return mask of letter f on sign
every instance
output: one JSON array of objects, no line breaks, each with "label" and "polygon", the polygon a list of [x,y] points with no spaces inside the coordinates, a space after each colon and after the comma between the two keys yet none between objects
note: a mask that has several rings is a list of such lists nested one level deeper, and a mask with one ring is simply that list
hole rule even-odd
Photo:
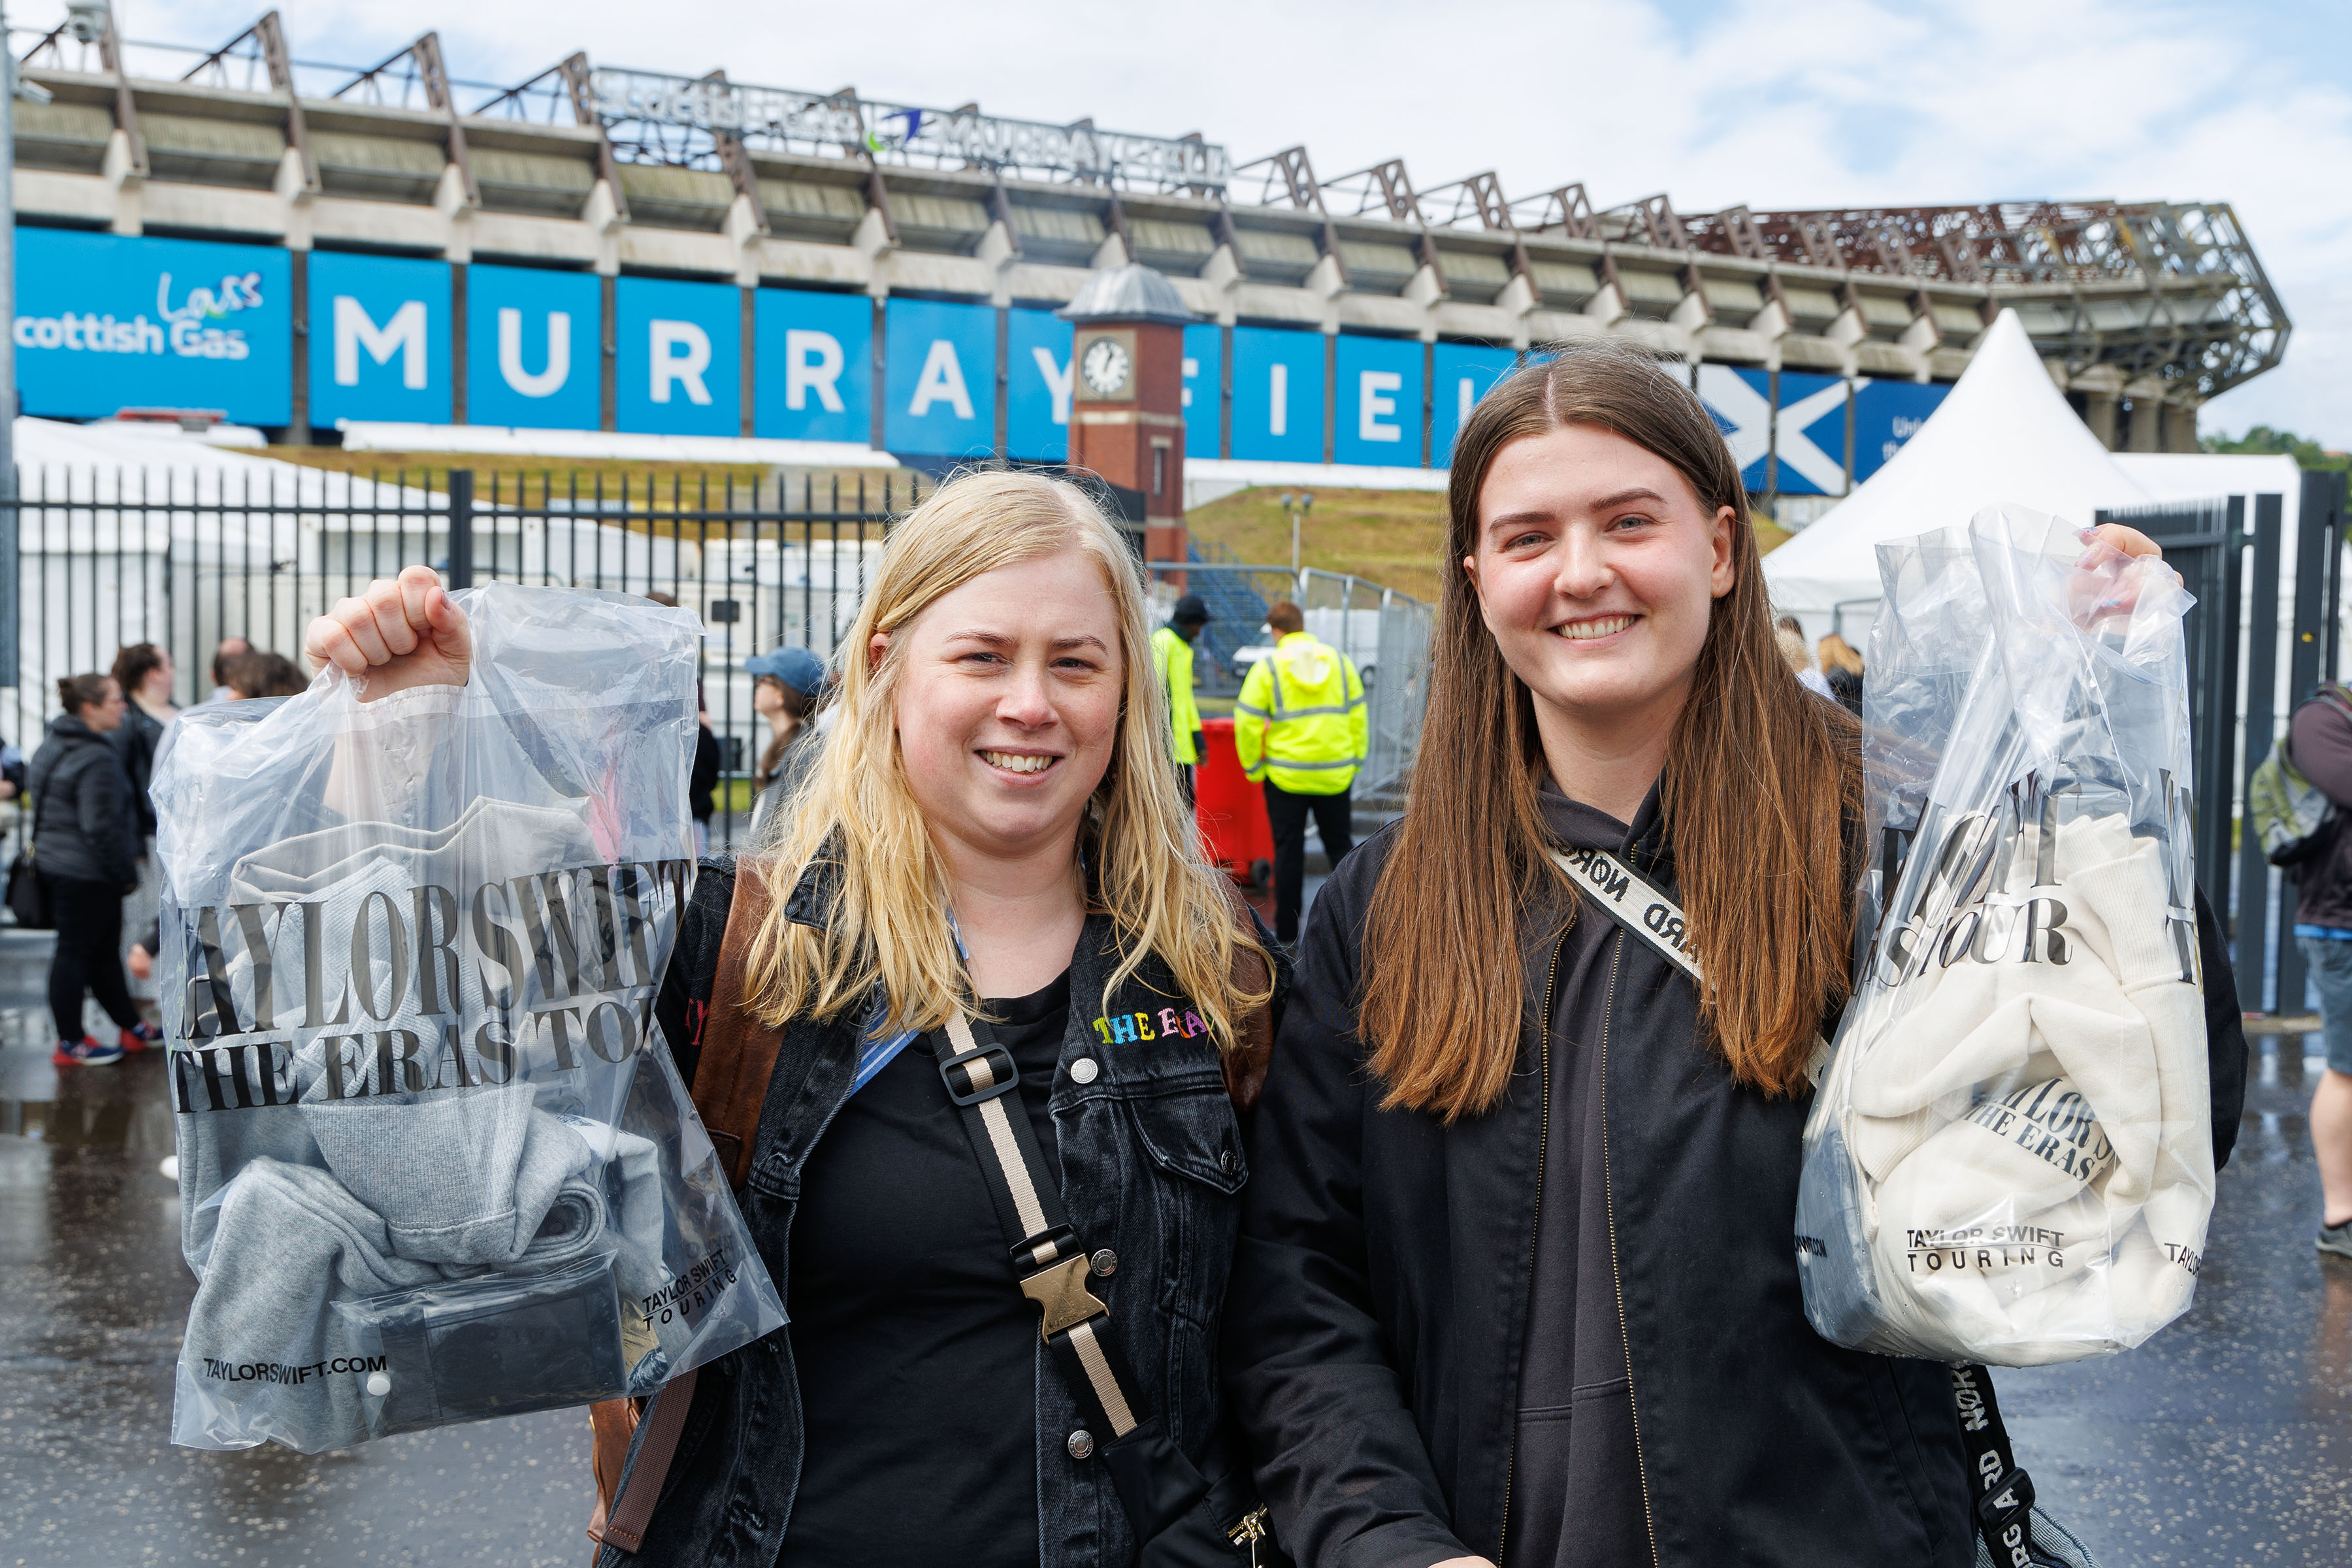
[{"label": "letter f on sign", "polygon": [[683,385],[688,402],[701,407],[713,402],[702,376],[711,362],[711,346],[706,331],[694,322],[657,319],[650,321],[650,401],[658,404],[669,404],[674,386]]}]

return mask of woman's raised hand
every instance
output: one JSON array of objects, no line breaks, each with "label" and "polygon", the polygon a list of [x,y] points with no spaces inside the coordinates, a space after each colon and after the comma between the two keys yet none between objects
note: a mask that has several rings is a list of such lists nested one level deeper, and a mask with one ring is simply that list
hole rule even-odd
[{"label": "woman's raised hand", "polygon": [[413,564],[394,579],[376,579],[362,595],[341,599],[331,612],[313,620],[307,630],[303,649],[312,659],[334,664],[352,678],[362,701],[373,700],[398,690],[424,685],[465,685],[473,652],[467,617],[452,602],[433,569]]},{"label": "woman's raised hand", "polygon": [[2155,586],[2179,586],[2179,574],[2162,563],[2162,546],[2144,533],[2123,524],[2111,523],[2083,531],[2084,548],[2068,585],[2074,619],[2094,629],[2114,617],[2127,621],[2145,590]]}]

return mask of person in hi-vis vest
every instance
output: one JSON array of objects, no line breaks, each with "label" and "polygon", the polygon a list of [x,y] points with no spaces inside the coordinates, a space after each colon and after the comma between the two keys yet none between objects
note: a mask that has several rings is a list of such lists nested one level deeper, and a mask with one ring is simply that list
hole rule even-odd
[{"label": "person in hi-vis vest", "polygon": [[1296,941],[1303,894],[1305,827],[1311,810],[1330,864],[1335,867],[1352,847],[1350,789],[1355,774],[1368,755],[1369,716],[1361,678],[1348,657],[1306,633],[1300,607],[1285,600],[1269,610],[1265,626],[1278,638],[1275,650],[1250,668],[1235,707],[1236,751],[1246,777],[1264,785],[1275,846],[1276,935],[1285,944]]},{"label": "person in hi-vis vest", "polygon": [[1153,659],[1165,700],[1174,759],[1178,764],[1181,789],[1188,805],[1194,800],[1194,769],[1204,753],[1205,741],[1194,692],[1195,681],[1192,645],[1211,616],[1202,597],[1188,593],[1176,601],[1168,625],[1154,632],[1150,640]]}]

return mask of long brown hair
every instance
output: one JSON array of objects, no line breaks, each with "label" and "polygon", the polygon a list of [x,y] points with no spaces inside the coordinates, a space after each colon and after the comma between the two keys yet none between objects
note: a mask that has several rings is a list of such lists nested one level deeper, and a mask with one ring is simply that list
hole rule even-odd
[{"label": "long brown hair", "polygon": [[1431,691],[1408,811],[1377,882],[1363,940],[1360,1026],[1390,1107],[1428,1110],[1449,1121],[1488,1110],[1501,1098],[1515,1062],[1524,1007],[1522,941],[1563,932],[1524,930],[1539,908],[1557,907],[1572,921],[1578,900],[1553,860],[1538,799],[1545,770],[1531,698],[1485,627],[1476,592],[1460,563],[1476,551],[1480,491],[1497,454],[1511,442],[1573,425],[1608,429],[1670,463],[1690,483],[1706,514],[1733,509],[1733,587],[1713,604],[1692,687],[1669,742],[1660,800],[1679,889],[1704,966],[1700,1022],[1741,1081],[1771,1094],[1792,1093],[1803,1079],[1818,1025],[1846,994],[1849,921],[1844,824],[1861,791],[1853,719],[1801,687],[1779,649],[1739,470],[1715,424],[1689,388],[1637,347],[1605,342],[1572,347],[1512,374],[1476,405],[1454,445]]}]

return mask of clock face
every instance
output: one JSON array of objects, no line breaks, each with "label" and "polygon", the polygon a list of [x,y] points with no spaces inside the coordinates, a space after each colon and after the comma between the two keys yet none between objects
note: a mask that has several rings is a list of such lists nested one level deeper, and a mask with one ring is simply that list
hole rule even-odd
[{"label": "clock face", "polygon": [[1128,381],[1130,369],[1129,356],[1124,346],[1115,339],[1101,337],[1087,346],[1082,360],[1081,372],[1090,390],[1099,396],[1108,397],[1121,392]]}]

